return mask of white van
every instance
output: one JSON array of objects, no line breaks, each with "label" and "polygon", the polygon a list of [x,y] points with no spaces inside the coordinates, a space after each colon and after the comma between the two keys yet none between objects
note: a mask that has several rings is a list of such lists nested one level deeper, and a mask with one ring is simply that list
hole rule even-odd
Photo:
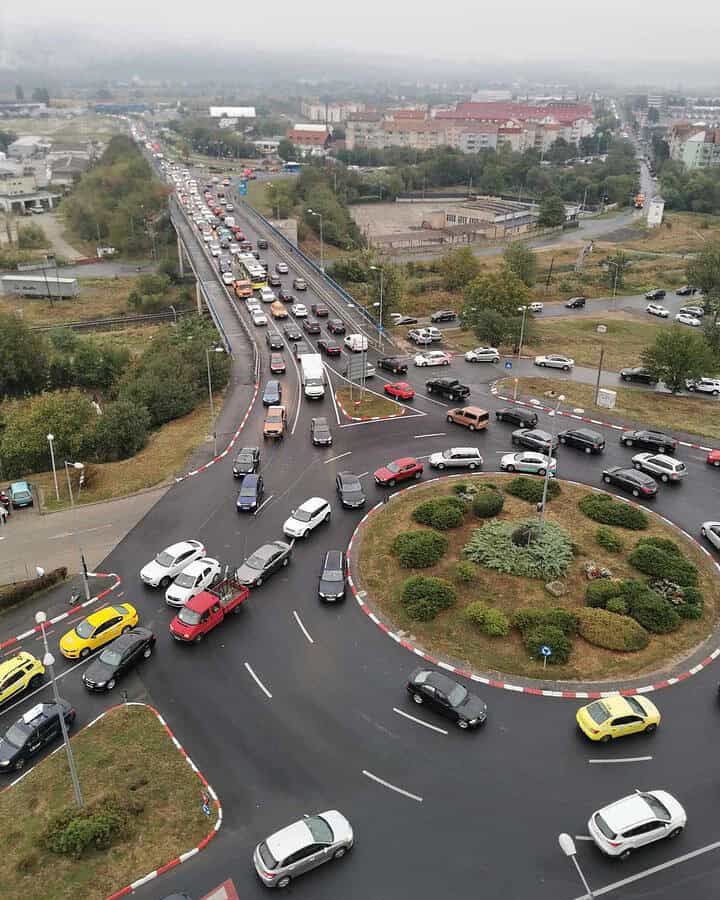
[{"label": "white van", "polygon": [[353,352],[362,352],[368,350],[368,341],[366,336],[362,334],[349,334],[344,339],[344,345]]}]

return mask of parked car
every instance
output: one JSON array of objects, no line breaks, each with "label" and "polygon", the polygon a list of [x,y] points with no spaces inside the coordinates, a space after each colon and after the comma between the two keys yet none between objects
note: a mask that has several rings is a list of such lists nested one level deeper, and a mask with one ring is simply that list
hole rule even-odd
[{"label": "parked car", "polygon": [[325,304],[317,303],[312,303],[311,306],[311,310],[313,314],[316,318],[328,317],[329,313],[329,309]]},{"label": "parked car", "polygon": [[644,296],[646,300],[654,301],[662,299],[666,296],[666,291],[662,289],[653,289],[646,292]]},{"label": "parked car", "polygon": [[236,499],[236,508],[238,512],[254,512],[260,507],[264,493],[264,484],[262,476],[258,474],[249,474],[244,479],[240,490]]},{"label": "parked car", "polygon": [[270,357],[269,367],[271,374],[282,374],[286,372],[286,364],[284,358],[281,353],[272,353]]},{"label": "parked car", "polygon": [[306,280],[300,277],[296,277],[293,281],[293,289],[300,291],[307,291],[307,285]]},{"label": "parked car", "polygon": [[351,472],[345,471],[337,473],[336,480],[336,490],[340,499],[341,505],[346,508],[357,508],[363,505],[366,500],[359,477]]},{"label": "parked car", "polygon": [[629,468],[621,466],[613,466],[604,470],[602,476],[604,483],[615,485],[637,497],[651,497],[656,495],[658,490],[657,482],[650,476],[633,468]]},{"label": "parked car", "polygon": [[237,570],[235,576],[237,580],[241,585],[249,587],[258,587],[273,574],[280,569],[287,566],[290,560],[292,549],[291,545],[283,541],[277,540],[263,545],[247,558]]},{"label": "parked car", "polygon": [[282,337],[277,331],[268,331],[266,334],[266,343],[270,350],[279,351],[283,350],[285,345]]},{"label": "parked car", "polygon": [[692,316],[692,317],[701,318],[705,315],[705,311],[704,307],[696,305],[687,306],[680,309],[679,312]]},{"label": "parked car", "polygon": [[687,467],[683,462],[662,454],[653,454],[646,451],[633,456],[632,461],[635,468],[657,477],[664,483],[672,482],[676,483],[684,478],[688,473]]},{"label": "parked car", "polygon": [[539,420],[536,412],[517,406],[512,406],[496,410],[495,415],[497,421],[507,422],[514,425],[527,428],[534,428]]},{"label": "parked car", "polygon": [[[191,563],[179,574],[175,578],[168,588],[165,594],[166,603],[171,606],[181,606],[195,595],[218,579],[221,569],[221,565],[217,559],[202,557]],[[257,476],[246,476],[246,479]]]},{"label": "parked car", "polygon": [[138,665],[141,660],[151,658],[157,639],[151,630],[138,626],[117,638],[107,646],[83,673],[82,678],[84,687],[93,692],[105,692],[113,690],[120,678]]},{"label": "parked car", "polygon": [[528,306],[528,310],[533,313],[542,312],[544,308],[544,303],[537,301],[531,302]]},{"label": "parked car", "polygon": [[450,309],[441,309],[431,314],[430,321],[434,323],[441,322],[454,321],[457,317],[455,312]]},{"label": "parked car", "polygon": [[333,441],[332,435],[328,421],[326,417],[313,417],[311,420],[311,437],[313,445],[318,446],[328,446],[332,445]]},{"label": "parked car", "polygon": [[483,463],[483,459],[478,448],[474,447],[453,447],[440,452],[432,453],[428,460],[430,467],[442,470],[446,468],[466,468],[472,470],[482,468]]},{"label": "parked car", "polygon": [[259,467],[260,455],[260,451],[258,447],[243,447],[236,456],[233,464],[232,471],[234,478],[241,478],[249,474],[255,473]]},{"label": "parked car", "polygon": [[550,354],[548,355],[542,355],[534,357],[534,365],[541,367],[547,367],[561,369],[564,371],[568,371],[573,368],[575,363],[573,359],[559,354]]},{"label": "parked car", "polygon": [[678,312],[674,318],[677,323],[686,325],[692,327],[699,327],[701,324],[701,320],[696,317],[683,312]]},{"label": "parked car", "polygon": [[428,345],[432,343],[432,337],[426,333],[425,329],[413,329],[407,333],[407,339],[418,345]]},{"label": "parked car", "polygon": [[471,431],[481,430],[486,429],[489,423],[489,413],[484,409],[474,406],[467,406],[460,408],[455,408],[448,410],[446,417],[448,422],[464,426]]},{"label": "parked car", "polygon": [[605,807],[592,814],[588,822],[588,829],[591,837],[602,852],[611,857],[627,858],[636,849],[665,838],[675,838],[681,833],[687,822],[687,816],[683,807],[672,795],[663,790],[637,791]]},{"label": "parked car", "polygon": [[10,484],[8,490],[10,502],[13,508],[20,508],[33,506],[33,497],[31,485],[26,481],[18,481]]},{"label": "parked car", "polygon": [[676,295],[681,296],[691,296],[695,294],[697,290],[695,287],[688,285],[684,285],[675,291]]},{"label": "parked car", "polygon": [[574,309],[579,308],[584,308],[586,304],[586,297],[582,296],[577,296],[569,299],[564,304],[566,308]]},{"label": "parked car", "polygon": [[633,446],[640,449],[644,449],[663,454],[674,453],[677,448],[677,441],[670,436],[662,432],[651,430],[627,430],[622,432],[619,439],[621,444],[628,447]]},{"label": "parked car", "polygon": [[345,334],[346,328],[344,323],[340,319],[334,318],[328,319],[327,329],[330,333],[340,335]]},{"label": "parked car", "polygon": [[499,351],[493,347],[478,347],[465,353],[464,357],[467,362],[474,363],[480,363],[484,362],[491,363],[497,363],[500,359]]},{"label": "parked car", "polygon": [[659,304],[653,303],[649,303],[645,308],[647,313],[661,318],[669,318],[669,310],[665,307]]},{"label": "parked car", "polygon": [[320,524],[329,522],[331,517],[331,507],[328,501],[319,497],[311,497],[300,505],[297,509],[293,510],[282,526],[285,535],[291,538],[304,538]]},{"label": "parked car", "polygon": [[605,449],[605,439],[601,433],[587,428],[577,428],[566,430],[558,434],[559,443],[568,446],[583,450],[586,454],[599,453]]},{"label": "parked car", "polygon": [[337,343],[331,339],[325,338],[321,338],[317,343],[318,349],[326,355],[332,357],[336,357],[342,355],[342,348],[339,343]]},{"label": "parked car", "polygon": [[397,482],[404,481],[411,479],[419,480],[422,476],[424,469],[423,464],[413,457],[405,457],[393,461],[377,469],[374,473],[374,478],[377,485],[384,486],[394,487]]},{"label": "parked car", "polygon": [[146,585],[166,589],[174,578],[193,561],[205,555],[205,546],[197,540],[186,540],[171,545],[162,551],[150,562],[141,569],[140,578]]},{"label": "parked car", "polygon": [[555,476],[557,464],[557,460],[552,456],[548,464],[548,456],[532,451],[523,451],[521,452],[505,454],[500,458],[500,467],[501,471],[516,472],[545,476],[549,468],[550,476]]},{"label": "parked car", "polygon": [[700,531],[702,536],[706,538],[716,549],[720,550],[720,522],[714,521],[706,521],[702,523]]},{"label": "parked car", "polygon": [[407,360],[401,357],[384,357],[377,360],[377,367],[384,370],[389,371],[395,374],[406,374],[408,370],[408,365]]},{"label": "parked car", "polygon": [[657,379],[646,369],[637,365],[636,367],[623,368],[620,372],[620,377],[625,381],[643,383],[653,386],[657,384]]},{"label": "parked car", "polygon": [[14,698],[25,689],[33,690],[41,685],[44,679],[45,667],[40,660],[27,651],[21,651],[10,657],[0,662],[0,705]]},{"label": "parked car", "polygon": [[436,350],[432,351],[426,351],[422,353],[418,353],[413,359],[414,365],[418,367],[435,366],[448,366],[451,362],[451,356],[444,351]]},{"label": "parked car", "polygon": [[266,383],[262,398],[262,404],[265,406],[275,406],[280,404],[282,399],[282,388],[280,382],[275,380],[271,380]]},{"label": "parked car", "polygon": [[471,392],[468,386],[460,383],[457,379],[449,378],[438,378],[426,380],[426,390],[428,394],[436,394],[449,400],[464,399],[468,397]]},{"label": "parked car", "polygon": [[720,380],[709,378],[701,378],[693,380],[689,379],[685,382],[686,389],[691,392],[696,392],[708,393],[714,396],[718,396],[720,393]]},{"label": "parked car", "polygon": [[416,317],[397,313],[393,313],[390,315],[391,323],[396,326],[417,324],[418,320]]},{"label": "parked car", "polygon": [[415,391],[409,383],[405,382],[398,382],[394,383],[386,383],[384,386],[384,392],[389,396],[395,399],[408,401],[414,399],[415,395]]},{"label": "parked car", "polygon": [[346,593],[347,571],[345,553],[341,550],[329,550],[324,555],[318,583],[318,595],[320,599],[327,601],[335,601],[344,599]]},{"label": "parked car", "polygon": [[539,429],[526,429],[522,428],[513,432],[511,438],[513,444],[526,447],[532,450],[540,450],[547,453],[550,448],[556,449],[558,445],[558,438],[543,430]]},{"label": "parked car", "polygon": [[484,701],[469,692],[463,685],[444,674],[426,669],[418,668],[411,673],[406,684],[406,690],[417,705],[426,705],[457,724],[462,730],[483,725],[487,718],[487,706]]},{"label": "parked car", "polygon": [[0,740],[0,772],[18,771],[22,769],[32,756],[51,743],[61,738],[62,734],[60,715],[64,717],[67,728],[71,728],[76,716],[75,709],[65,700],[61,700],[59,705],[54,703],[39,703],[27,711],[14,723]]}]

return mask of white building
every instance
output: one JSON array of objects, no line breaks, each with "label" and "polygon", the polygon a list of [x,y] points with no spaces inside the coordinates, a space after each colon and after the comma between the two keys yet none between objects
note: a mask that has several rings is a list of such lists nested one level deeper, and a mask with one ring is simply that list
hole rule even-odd
[{"label": "white building", "polygon": [[364,111],[365,103],[341,101],[337,102],[323,102],[314,98],[301,101],[300,113],[312,122],[333,123],[345,122],[351,114]]},{"label": "white building", "polygon": [[647,221],[648,227],[659,227],[662,223],[664,211],[664,199],[658,195],[652,198],[649,202],[647,208]]},{"label": "white building", "polygon": [[7,151],[8,157],[18,159],[23,159],[48,151],[51,145],[47,140],[38,136],[28,135],[19,138],[9,145]]},{"label": "white building", "polygon": [[256,118],[255,106],[243,107],[219,106],[215,107],[211,106],[209,109],[209,114],[211,118],[221,118],[225,117],[230,118]]},{"label": "white building", "polygon": [[512,91],[503,89],[481,89],[476,91],[472,94],[471,99],[474,102],[489,102],[512,101]]}]

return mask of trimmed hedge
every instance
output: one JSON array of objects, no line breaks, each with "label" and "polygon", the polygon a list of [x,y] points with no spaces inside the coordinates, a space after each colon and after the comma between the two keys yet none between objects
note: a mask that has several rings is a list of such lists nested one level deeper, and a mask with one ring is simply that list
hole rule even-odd
[{"label": "trimmed hedge", "polygon": [[606,608],[607,603],[611,598],[615,598],[621,596],[622,586],[622,582],[616,580],[604,578],[600,578],[589,582],[586,588],[585,599],[586,606],[592,608]]},{"label": "trimmed hedge", "polygon": [[454,568],[454,576],[457,581],[463,583],[469,583],[475,580],[477,576],[477,569],[475,565],[466,561],[459,561]]},{"label": "trimmed hedge", "polygon": [[50,571],[39,577],[7,585],[0,587],[0,609],[8,608],[22,601],[67,579],[67,567],[60,567]]},{"label": "trimmed hedge", "polygon": [[681,623],[681,616],[669,602],[648,588],[643,594],[633,600],[629,605],[629,610],[632,617],[648,631],[659,634],[669,633],[678,629]]},{"label": "trimmed hedge", "polygon": [[528,630],[543,625],[550,625],[560,628],[567,636],[577,634],[578,622],[576,613],[563,607],[521,607],[515,610],[513,617],[513,625],[523,633]]},{"label": "trimmed hedge", "polygon": [[[544,485],[544,480],[525,476],[519,476],[509,481],[505,486],[506,492],[523,500],[536,504],[542,500]],[[551,479],[548,484],[547,497],[548,502],[558,496],[561,492],[561,488],[559,483]]]},{"label": "trimmed hedge", "polygon": [[534,659],[545,659],[540,652],[541,646],[548,646],[553,653],[547,659],[548,665],[562,665],[568,662],[572,648],[571,642],[561,628],[555,625],[545,624],[538,624],[523,632],[523,642],[526,649]]},{"label": "trimmed hedge", "polygon": [[619,553],[625,548],[625,542],[607,526],[600,526],[597,530],[595,536],[597,544],[609,552],[614,553]]},{"label": "trimmed hedge", "polygon": [[647,646],[650,638],[646,630],[633,618],[604,609],[596,608],[586,608],[578,610],[578,630],[581,637],[591,644],[607,649],[616,651],[631,652],[641,650]]},{"label": "trimmed hedge", "polygon": [[606,604],[605,609],[609,612],[624,616],[627,615],[628,610],[626,601],[620,597],[611,597]]},{"label": "trimmed hedge", "polygon": [[427,525],[440,530],[445,530],[458,527],[463,523],[466,507],[460,498],[453,496],[448,496],[429,499],[416,506],[412,514],[412,519],[420,524]]},{"label": "trimmed hedge", "polygon": [[491,489],[479,491],[472,502],[472,510],[475,516],[479,518],[490,518],[499,514],[503,508],[504,504],[504,496],[498,491]]},{"label": "trimmed hedge", "polygon": [[421,531],[409,531],[398,533],[391,545],[391,552],[398,557],[398,561],[403,568],[425,568],[435,565],[445,553],[448,547],[448,539],[434,531],[425,530]]},{"label": "trimmed hedge", "polygon": [[507,617],[502,611],[489,607],[481,601],[475,601],[467,606],[463,612],[465,618],[480,629],[483,633],[491,637],[506,637],[510,630],[510,623]]},{"label": "trimmed hedge", "polygon": [[654,578],[666,578],[683,587],[697,586],[698,580],[698,568],[687,559],[677,544],[671,540],[653,537],[648,537],[640,540],[628,558],[630,563],[637,569],[645,574]]},{"label": "trimmed hedge", "polygon": [[645,530],[649,524],[648,516],[642,510],[621,501],[616,500],[608,494],[592,493],[585,496],[577,503],[581,512],[588,517],[602,524],[619,526],[632,530]]},{"label": "trimmed hedge", "polygon": [[453,605],[456,600],[456,593],[451,584],[445,580],[440,578],[418,575],[406,579],[403,586],[401,601],[409,617],[419,621],[428,621],[433,619],[442,611]]}]

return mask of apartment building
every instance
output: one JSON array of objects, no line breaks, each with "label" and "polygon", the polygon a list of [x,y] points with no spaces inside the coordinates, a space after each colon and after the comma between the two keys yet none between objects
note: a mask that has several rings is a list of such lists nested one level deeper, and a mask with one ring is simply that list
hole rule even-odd
[{"label": "apartment building", "polygon": [[360,102],[345,101],[331,102],[323,102],[317,98],[302,99],[300,107],[300,114],[312,122],[319,122],[327,124],[345,122],[351,115],[365,110],[365,104]]},{"label": "apartment building", "polygon": [[675,161],[681,162],[689,169],[705,168],[711,166],[720,165],[720,128],[717,124],[710,125],[703,122],[692,123],[687,121],[682,121],[673,125],[669,132],[668,139],[670,158]]},{"label": "apartment building", "polygon": [[325,125],[297,123],[288,131],[286,138],[305,156],[325,156],[330,139],[330,133]]}]

